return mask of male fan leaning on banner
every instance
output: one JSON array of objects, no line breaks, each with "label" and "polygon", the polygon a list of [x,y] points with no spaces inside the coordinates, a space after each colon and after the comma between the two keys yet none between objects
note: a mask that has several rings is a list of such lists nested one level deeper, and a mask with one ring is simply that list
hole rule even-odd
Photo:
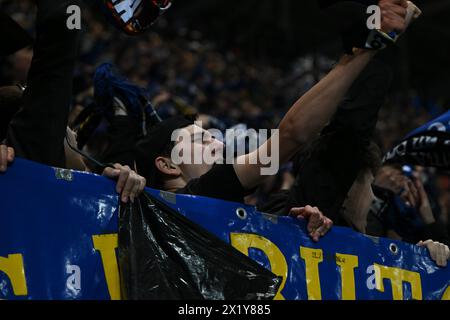
[{"label": "male fan leaning on banner", "polygon": [[[202,150],[206,148],[215,149],[220,153],[223,146],[215,139],[198,139],[194,134],[195,125],[190,121],[179,118],[173,118],[165,121],[153,128],[143,140],[137,145],[136,162],[139,173],[145,177],[151,187],[183,194],[190,194],[238,202],[244,202],[244,197],[250,194],[252,190],[262,183],[265,178],[260,172],[265,166],[261,163],[258,154],[272,155],[272,137],[257,150],[241,157],[232,165],[183,164],[177,165],[173,162],[170,155],[174,145],[171,140],[173,131],[179,129],[185,129],[192,138],[193,143],[201,146]],[[354,81],[376,53],[374,50],[356,49],[353,55],[345,55],[331,72],[293,105],[281,123],[279,129],[279,136],[280,146],[278,155],[280,164],[286,163],[320,133],[336,111],[339,103]],[[380,0],[379,5],[383,11],[382,22],[382,31],[386,33],[395,32],[403,32],[407,26],[405,18],[408,5],[406,0]],[[318,222],[313,224],[310,220],[309,232],[315,241],[330,229],[332,224],[330,220],[324,217],[318,209],[308,206],[304,208],[293,208],[290,214],[300,218],[319,217]],[[202,129],[203,134],[209,134]]]},{"label": "male fan leaning on banner", "polygon": [[[356,49],[353,55],[345,55],[332,71],[293,105],[279,126],[279,155],[272,155],[272,144],[277,144],[272,137],[254,152],[241,156],[232,164],[223,164],[209,165],[205,163],[197,164],[188,163],[176,164],[171,157],[174,147],[183,144],[191,148],[192,154],[200,147],[202,155],[204,150],[212,150],[217,154],[222,154],[224,145],[206,131],[196,126],[192,121],[179,117],[169,119],[154,127],[137,146],[136,161],[138,172],[145,177],[151,187],[182,194],[190,194],[244,203],[244,197],[248,195],[265,180],[262,170],[265,166],[261,163],[259,155],[278,156],[280,165],[287,162],[318,135],[334,114],[340,102],[354,81],[376,53],[372,50]],[[407,22],[406,17],[408,2],[401,0],[381,0],[379,4],[383,11],[382,31],[389,33],[394,31],[403,32],[411,20]],[[303,208],[293,208],[289,214],[301,218],[308,217],[312,214],[321,217],[320,227],[313,226],[309,231],[316,240],[327,232],[333,222],[323,216],[318,208],[307,206]],[[179,140],[175,143],[172,142],[172,132],[183,128],[189,141]]]}]

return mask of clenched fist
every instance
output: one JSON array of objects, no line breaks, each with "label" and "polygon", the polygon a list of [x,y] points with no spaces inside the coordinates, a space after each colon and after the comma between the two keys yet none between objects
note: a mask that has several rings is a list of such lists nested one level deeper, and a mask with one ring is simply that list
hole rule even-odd
[{"label": "clenched fist", "polygon": [[380,0],[378,4],[381,10],[381,30],[386,33],[395,32],[399,34],[403,33],[407,28],[412,21],[420,16],[421,10],[410,1],[402,0]]},{"label": "clenched fist", "polygon": [[119,164],[114,165],[115,168],[106,168],[103,173],[103,176],[113,179],[117,180],[117,184],[116,189],[117,193],[121,194],[121,198],[122,202],[126,203],[130,200],[132,202],[142,193],[146,185],[146,179],[140,176],[129,167],[127,166],[123,166]]}]

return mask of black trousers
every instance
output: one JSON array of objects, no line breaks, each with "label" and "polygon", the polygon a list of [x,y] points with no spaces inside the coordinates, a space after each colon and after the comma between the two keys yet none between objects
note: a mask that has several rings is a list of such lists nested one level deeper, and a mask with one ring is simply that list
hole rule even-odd
[{"label": "black trousers", "polygon": [[[340,214],[340,210],[350,189],[364,164],[363,158],[372,139],[378,118],[379,110],[385,101],[393,78],[393,74],[390,64],[392,60],[388,51],[388,55],[379,57],[373,60],[363,71],[349,91],[330,124],[324,129],[321,136],[309,154],[300,166],[298,175],[289,195],[284,211],[289,212],[290,208],[308,205],[316,206],[337,224],[344,223]],[[385,59],[391,60],[387,64]]]},{"label": "black trousers", "polygon": [[372,138],[378,118],[379,109],[384,103],[393,77],[393,73],[390,64],[395,62],[394,53],[391,49],[387,53],[371,62],[360,75],[344,98],[330,124],[323,130],[319,139],[310,147],[307,153],[294,158],[296,179],[292,188],[288,191],[283,191],[272,195],[267,202],[257,207],[261,211],[279,215],[287,215],[291,208],[309,205],[319,207],[321,211],[338,225],[346,225],[340,214],[340,210],[348,193],[363,165],[363,157]]},{"label": "black trousers", "polygon": [[72,96],[74,67],[77,53],[79,31],[67,29],[67,7],[74,4],[79,5],[79,0],[35,0],[38,10],[36,39],[34,45],[34,54],[27,82],[27,88],[24,93],[23,105],[19,112],[15,115],[10,124],[7,137],[8,145],[15,148],[17,156],[48,165],[58,167],[65,167],[64,140]]}]

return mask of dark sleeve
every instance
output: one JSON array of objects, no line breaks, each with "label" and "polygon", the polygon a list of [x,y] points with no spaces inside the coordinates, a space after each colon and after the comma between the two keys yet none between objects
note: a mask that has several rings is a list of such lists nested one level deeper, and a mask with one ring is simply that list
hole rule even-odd
[{"label": "dark sleeve", "polygon": [[377,57],[372,60],[353,84],[340,105],[330,124],[323,130],[323,134],[333,133],[341,131],[349,131],[356,135],[353,138],[364,144],[371,140],[378,120],[378,112],[385,102],[393,79],[393,65],[395,62],[395,48],[389,48],[380,53]]},{"label": "dark sleeve", "polygon": [[3,43],[0,47],[0,57],[9,55],[14,53],[24,48],[32,45],[33,40],[31,36],[20,26],[12,19],[7,15],[0,11],[0,41]]},{"label": "dark sleeve", "polygon": [[258,205],[257,207],[258,211],[275,215],[284,216],[286,216],[290,213],[285,211],[285,205],[290,193],[288,190],[284,190],[280,191],[270,195],[268,199],[263,203]]},{"label": "dark sleeve", "polygon": [[450,242],[448,233],[446,228],[444,224],[436,222],[432,224],[425,225],[423,233],[423,241],[429,240],[430,239],[450,246]]},{"label": "dark sleeve", "polygon": [[111,119],[107,137],[107,143],[108,145],[105,151],[100,157],[100,161],[103,163],[118,163],[122,165],[128,165],[130,168],[134,168],[135,158],[134,151],[139,132],[136,122],[128,116],[116,116]]},{"label": "dark sleeve", "polygon": [[302,207],[306,205],[318,206],[326,216],[335,221],[340,221],[339,216],[341,207],[363,164],[363,157],[372,137],[376,124],[379,110],[385,100],[392,78],[392,71],[389,65],[379,60],[374,60],[369,64],[350,89],[332,121],[323,131],[320,138],[313,146],[308,156],[303,160],[286,205],[285,211],[289,211],[293,207]]},{"label": "dark sleeve", "polygon": [[229,201],[243,203],[245,197],[253,193],[254,192],[245,189],[240,182],[235,172],[233,165],[215,165],[210,171],[199,178],[191,180],[185,188],[179,190],[177,193],[184,194],[188,194],[207,197]]},{"label": "dark sleeve", "polygon": [[8,144],[15,148],[17,156],[52,166],[65,167],[64,140],[72,94],[72,82],[76,57],[78,30],[69,30],[66,25],[67,16],[66,11],[69,5],[78,4],[78,0],[36,0],[38,9],[37,26],[36,31],[37,35],[34,47],[34,54],[27,81],[27,88],[24,93],[23,100],[23,106],[11,121],[8,132],[7,139]]},{"label": "dark sleeve", "polygon": [[336,222],[340,213],[340,209],[347,195],[357,176],[361,166],[361,155],[362,151],[354,137],[349,131],[346,132],[340,131],[336,133],[325,137],[321,137],[310,156],[303,163],[292,187],[286,205],[285,212],[289,212],[292,207],[303,207],[307,205],[316,206],[329,218]]}]

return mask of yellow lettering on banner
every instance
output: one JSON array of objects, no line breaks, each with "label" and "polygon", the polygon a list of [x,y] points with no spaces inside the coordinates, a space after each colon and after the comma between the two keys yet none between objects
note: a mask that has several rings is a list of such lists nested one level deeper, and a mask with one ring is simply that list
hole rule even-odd
[{"label": "yellow lettering on banner", "polygon": [[288,271],[287,263],[283,254],[275,244],[269,240],[259,235],[252,234],[230,233],[231,245],[238,250],[244,254],[248,256],[249,252],[248,253],[249,248],[253,248],[258,249],[263,251],[269,260],[271,267],[272,272],[278,276],[282,276],[282,282],[278,291],[277,295],[275,296],[275,300],[285,300],[281,293],[284,288],[287,279]]},{"label": "yellow lettering on banner", "polygon": [[449,286],[444,293],[441,300],[450,300],[450,286]]},{"label": "yellow lettering on banner", "polygon": [[112,300],[121,300],[120,287],[119,270],[116,255],[116,249],[118,246],[118,234],[111,234],[109,235],[96,235],[92,236],[95,249],[100,252],[101,257],[108,289],[110,295]]},{"label": "yellow lettering on banner", "polygon": [[395,300],[403,300],[404,297],[403,292],[403,282],[407,282],[411,285],[412,297],[415,300],[422,300],[422,295],[421,278],[419,273],[397,268],[390,267],[374,264],[376,287],[380,292],[384,292],[384,288],[383,279],[389,279],[391,283],[393,298]]},{"label": "yellow lettering on banner", "polygon": [[4,272],[10,280],[14,294],[14,295],[19,296],[26,296],[28,293],[24,268],[23,257],[21,254],[12,254],[7,256],[9,258],[0,257],[0,272]]},{"label": "yellow lettering on banner", "polygon": [[308,300],[321,300],[321,290],[319,274],[318,266],[323,260],[323,253],[321,249],[313,249],[304,247],[300,247],[300,254],[301,258],[305,261],[306,277]]},{"label": "yellow lettering on banner", "polygon": [[354,255],[349,255],[336,253],[336,263],[340,268],[341,281],[342,293],[342,300],[356,300],[355,291],[356,293],[355,284],[354,269],[358,267],[358,257]]}]

